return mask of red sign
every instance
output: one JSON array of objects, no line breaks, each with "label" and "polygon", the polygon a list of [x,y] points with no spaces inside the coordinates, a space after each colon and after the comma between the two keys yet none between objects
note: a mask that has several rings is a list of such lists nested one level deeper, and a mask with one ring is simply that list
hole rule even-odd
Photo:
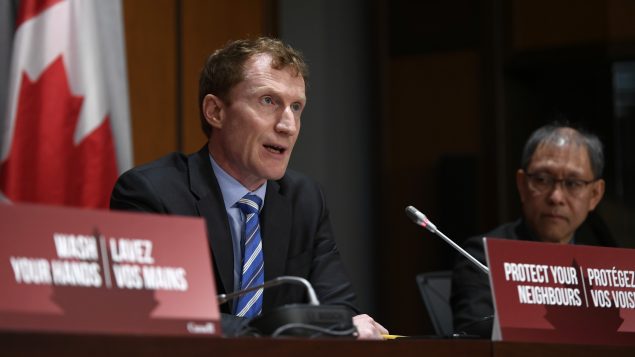
[{"label": "red sign", "polygon": [[504,240],[487,238],[485,243],[496,316],[493,334],[493,340],[594,344],[615,345],[635,345],[635,250],[586,246]]},{"label": "red sign", "polygon": [[22,204],[18,205],[0,204],[0,284],[2,291],[0,302],[0,330],[32,330],[98,333],[125,333],[171,335],[195,334],[220,335],[219,314],[204,221],[198,218],[91,210]]}]

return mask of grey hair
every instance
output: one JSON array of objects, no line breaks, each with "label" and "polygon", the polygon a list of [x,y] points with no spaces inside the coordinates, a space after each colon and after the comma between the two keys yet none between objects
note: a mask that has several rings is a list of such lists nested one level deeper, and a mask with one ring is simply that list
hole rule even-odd
[{"label": "grey hair", "polygon": [[541,144],[554,144],[567,141],[586,147],[590,162],[592,172],[595,180],[601,178],[603,173],[605,162],[602,142],[596,135],[580,128],[574,128],[566,124],[556,123],[552,123],[541,127],[533,132],[527,141],[524,147],[521,159],[521,168],[526,172],[535,151]]}]

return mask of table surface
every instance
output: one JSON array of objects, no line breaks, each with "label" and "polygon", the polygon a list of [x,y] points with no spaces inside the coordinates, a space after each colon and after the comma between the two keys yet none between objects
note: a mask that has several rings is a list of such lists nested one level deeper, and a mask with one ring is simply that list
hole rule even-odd
[{"label": "table surface", "polygon": [[608,355],[615,356],[635,356],[635,346],[604,346],[503,342],[493,342],[489,340],[465,339],[421,339],[411,338],[381,341],[362,341],[339,339],[310,339],[288,338],[283,339],[261,338],[229,338],[207,337],[88,335],[80,334],[13,332],[0,332],[0,356],[158,356],[172,355],[183,356],[202,356],[225,355],[234,357],[253,356],[256,350],[261,357],[300,356],[304,357],[319,356],[335,357],[342,356],[419,356],[423,355],[440,356],[561,356],[565,355],[588,356]]}]

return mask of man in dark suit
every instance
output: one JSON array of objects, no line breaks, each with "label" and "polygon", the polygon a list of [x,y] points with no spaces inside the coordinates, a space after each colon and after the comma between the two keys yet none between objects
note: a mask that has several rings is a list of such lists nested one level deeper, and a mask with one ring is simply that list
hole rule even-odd
[{"label": "man in dark suit", "polygon": [[[485,234],[470,238],[464,244],[464,249],[485,264],[485,256],[482,237],[502,238],[520,240],[550,242],[560,244],[577,244],[611,246],[615,245],[602,221],[593,211],[603,197],[605,185],[602,175],[604,160],[602,145],[597,136],[565,125],[554,124],[541,127],[532,134],[525,145],[520,168],[516,174],[516,182],[521,200],[523,217],[516,221],[505,224]],[[494,311],[488,276],[463,257],[457,257],[453,272],[451,300],[455,332],[463,332],[490,338]]]},{"label": "man in dark suit", "polygon": [[[206,221],[219,293],[228,293],[245,287],[246,281],[267,281],[282,275],[292,275],[309,279],[322,303],[343,305],[359,313],[354,303],[355,297],[341,261],[334,239],[324,195],[317,183],[302,174],[287,169],[290,156],[300,130],[300,116],[306,104],[305,81],[308,76],[307,66],[298,52],[274,38],[234,41],[209,57],[200,77],[199,88],[200,117],[203,130],[209,141],[200,151],[189,156],[173,153],[154,162],[133,169],[123,174],[116,183],[111,199],[111,208],[203,217]],[[302,288],[295,286],[282,286],[253,293],[244,310],[236,300],[222,306],[222,312],[247,317],[256,306],[255,315],[285,304],[305,302],[305,294]],[[387,331],[366,314],[354,316],[353,321],[361,338],[381,338]],[[252,218],[250,213],[243,212],[240,204],[244,200],[256,208],[258,230],[251,231],[244,223]],[[254,241],[258,243],[252,252],[247,244]],[[246,269],[254,269],[253,274],[246,278]],[[249,250],[249,257],[242,256]]]}]

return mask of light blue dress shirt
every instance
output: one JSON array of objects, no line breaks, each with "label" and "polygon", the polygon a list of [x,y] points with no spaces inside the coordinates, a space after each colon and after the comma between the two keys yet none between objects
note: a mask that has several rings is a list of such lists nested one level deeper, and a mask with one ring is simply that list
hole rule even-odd
[{"label": "light blue dress shirt", "polygon": [[228,218],[232,237],[233,254],[234,262],[234,283],[233,290],[239,290],[242,268],[242,246],[241,241],[244,234],[244,226],[245,216],[237,205],[237,202],[245,195],[249,193],[256,195],[261,199],[264,207],[267,183],[266,182],[256,190],[252,192],[231,176],[218,165],[210,153],[210,159],[213,171],[219,184]]}]

